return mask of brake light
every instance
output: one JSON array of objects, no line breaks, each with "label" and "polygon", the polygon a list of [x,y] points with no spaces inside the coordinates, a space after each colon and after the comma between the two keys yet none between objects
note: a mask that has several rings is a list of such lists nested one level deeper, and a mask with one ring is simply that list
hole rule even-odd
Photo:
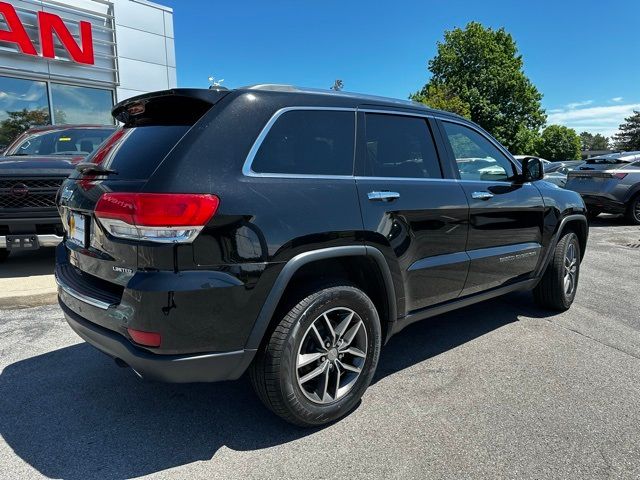
[{"label": "brake light", "polygon": [[214,215],[219,205],[219,199],[216,195],[202,194],[129,193],[116,192],[103,194],[98,201],[95,208],[96,217],[109,233],[115,237],[164,243],[188,243],[194,240],[198,234]]},{"label": "brake light", "polygon": [[161,344],[161,334],[154,332],[147,332],[128,328],[127,331],[131,337],[134,342],[140,345],[151,347],[159,347]]},{"label": "brake light", "polygon": [[613,173],[612,176],[612,178],[623,179],[627,176],[627,173]]}]

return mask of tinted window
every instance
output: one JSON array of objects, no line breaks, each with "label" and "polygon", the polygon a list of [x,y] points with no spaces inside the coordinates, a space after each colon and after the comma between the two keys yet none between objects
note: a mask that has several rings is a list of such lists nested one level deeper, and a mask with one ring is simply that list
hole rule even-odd
[{"label": "tinted window", "polygon": [[177,126],[150,126],[119,129],[98,148],[86,161],[101,164],[118,172],[117,179],[147,179],[171,150],[191,127],[186,125]]},{"label": "tinted window", "polygon": [[441,172],[435,148],[427,121],[423,118],[381,114],[366,114],[366,158],[365,175],[376,177],[429,178],[441,178]]},{"label": "tinted window", "polygon": [[485,181],[506,180],[514,175],[515,171],[512,163],[505,155],[486,138],[471,128],[458,124],[443,122],[444,128],[455,157],[460,174],[462,180],[481,180]]},{"label": "tinted window", "polygon": [[605,156],[601,157],[596,157],[587,159],[586,162],[588,164],[622,164],[627,163],[630,161],[623,158],[612,156]]},{"label": "tinted window", "polygon": [[114,129],[89,129],[68,128],[60,130],[35,132],[22,140],[9,151],[6,155],[86,155],[90,153],[113,133]]},{"label": "tinted window", "polygon": [[355,116],[353,112],[339,111],[286,111],[275,122],[260,147],[252,163],[252,171],[262,173],[333,175],[351,175],[353,171],[354,143],[354,128]]}]

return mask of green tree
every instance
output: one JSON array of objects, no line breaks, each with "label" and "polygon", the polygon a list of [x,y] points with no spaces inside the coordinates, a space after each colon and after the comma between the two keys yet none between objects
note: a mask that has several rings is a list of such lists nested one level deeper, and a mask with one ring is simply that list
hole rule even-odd
[{"label": "green tree", "polygon": [[585,131],[580,133],[581,146],[581,150],[583,151],[587,151],[592,149],[591,147],[593,143],[593,135],[590,133]]},{"label": "green tree", "polygon": [[609,147],[609,139],[606,137],[600,134],[595,134],[594,137],[592,145],[592,150],[607,150]]},{"label": "green tree", "polygon": [[50,124],[49,114],[47,109],[32,110],[24,109],[17,111],[7,111],[8,118],[0,122],[0,145],[7,145],[12,142],[15,138],[31,127]]},{"label": "green tree", "polygon": [[633,115],[625,119],[625,123],[621,124],[619,128],[619,133],[614,136],[613,140],[616,148],[621,150],[628,151],[640,150],[640,111],[634,111]]},{"label": "green tree", "polygon": [[550,125],[544,129],[540,137],[538,148],[538,153],[540,156],[550,160],[577,160],[581,158],[581,139],[574,129],[559,125]]},{"label": "green tree", "polygon": [[582,151],[597,150],[607,150],[609,146],[609,139],[601,134],[596,134],[594,135],[586,131],[581,133],[580,132],[581,146]]},{"label": "green tree", "polygon": [[516,135],[515,141],[511,151],[515,155],[529,155],[538,156],[538,149],[540,142],[540,134],[536,130],[520,129]]},{"label": "green tree", "polygon": [[469,119],[471,118],[471,114],[469,104],[465,102],[444,85],[439,85],[433,84],[426,87],[420,92],[410,95],[410,98],[415,101],[420,102],[432,108],[446,111],[454,113]]},{"label": "green tree", "polygon": [[531,132],[535,133],[545,124],[546,116],[541,104],[542,96],[523,71],[523,59],[519,53],[513,37],[502,28],[495,30],[485,27],[477,22],[470,22],[464,29],[456,28],[445,33],[443,42],[438,42],[436,56],[429,61],[428,68],[432,75],[429,81],[420,91],[415,93],[413,97],[432,98],[432,87],[445,90],[449,95],[459,98],[461,103],[469,107],[471,120],[481,125],[513,152],[525,151],[530,146]]}]

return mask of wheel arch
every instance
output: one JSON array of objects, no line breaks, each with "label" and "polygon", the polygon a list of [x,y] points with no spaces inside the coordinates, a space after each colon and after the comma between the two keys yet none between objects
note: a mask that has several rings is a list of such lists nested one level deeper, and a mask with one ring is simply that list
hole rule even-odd
[{"label": "wheel arch", "polygon": [[[338,272],[341,267],[346,273],[346,278],[370,296],[379,313],[383,335],[383,344],[391,336],[393,322],[397,319],[397,301],[391,272],[383,254],[378,249],[368,246],[358,245],[356,246],[341,246],[309,251],[296,255],[284,265],[262,307],[247,341],[245,349],[258,349],[262,342],[269,328],[277,318],[277,313],[287,307],[284,303],[289,292],[308,292],[311,286],[318,285],[318,282],[296,282],[296,280],[304,280],[311,277],[311,270],[322,267],[324,272]],[[365,267],[362,271],[350,269],[355,266]],[[366,274],[375,273],[375,278]],[[364,275],[365,280],[357,279]]]},{"label": "wheel arch", "polygon": [[570,214],[561,218],[557,225],[555,233],[550,242],[543,260],[539,265],[535,278],[541,279],[547,268],[547,267],[553,256],[556,246],[562,235],[568,229],[576,233],[579,238],[581,259],[583,258],[585,253],[589,230],[588,221],[584,213],[578,214]]},{"label": "wheel arch", "polygon": [[562,224],[557,235],[556,244],[564,232],[571,230],[577,235],[580,247],[580,259],[584,258],[589,230],[587,219],[580,215],[570,216],[578,218],[573,218],[567,217],[567,221]]},{"label": "wheel arch", "polygon": [[638,196],[640,195],[640,182],[630,188],[626,195],[625,194],[624,202],[626,205]]}]

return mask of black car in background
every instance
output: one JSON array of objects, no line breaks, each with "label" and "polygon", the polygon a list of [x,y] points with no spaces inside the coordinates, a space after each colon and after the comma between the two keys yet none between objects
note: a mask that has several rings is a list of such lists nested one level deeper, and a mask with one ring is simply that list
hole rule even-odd
[{"label": "black car in background", "polygon": [[413,322],[516,290],[532,290],[539,304],[557,310],[568,310],[575,297],[588,234],[585,205],[579,195],[542,181],[543,169],[539,159],[524,160],[522,167],[490,134],[463,118],[406,101],[277,85],[264,85],[228,91],[177,89],[138,96],[114,106],[113,114],[125,126],[85,160],[88,166],[63,182],[58,206],[66,228],[65,241],[57,247],[56,268],[60,305],[70,326],[85,340],[145,378],[173,382],[204,382],[237,379],[247,370],[256,393],[273,412],[298,425],[320,425],[346,415],[358,402],[374,376],[382,344]]},{"label": "black car in background", "polygon": [[593,218],[597,217],[600,213],[624,214],[629,222],[640,226],[640,152],[621,152],[587,159],[584,164],[569,172],[566,187],[581,194],[588,208],[589,215]]},{"label": "black car in background", "polygon": [[0,262],[6,260],[11,250],[26,249],[36,249],[40,247],[55,246],[62,240],[63,232],[55,201],[56,194],[63,181],[74,169],[75,164],[81,161],[115,131],[115,126],[79,125],[33,127],[21,135],[10,144],[0,158]]}]

